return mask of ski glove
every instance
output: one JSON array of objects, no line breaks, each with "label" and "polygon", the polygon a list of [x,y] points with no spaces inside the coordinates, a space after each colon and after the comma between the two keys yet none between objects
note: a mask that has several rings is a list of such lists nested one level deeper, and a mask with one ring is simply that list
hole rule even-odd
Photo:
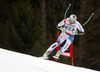
[{"label": "ski glove", "polygon": [[63,32],[66,30],[65,25],[61,26],[57,26],[57,28]]},{"label": "ski glove", "polygon": [[65,32],[66,28],[61,28],[61,31],[64,32]]},{"label": "ski glove", "polygon": [[76,30],[75,33],[75,35],[78,35],[78,30]]}]

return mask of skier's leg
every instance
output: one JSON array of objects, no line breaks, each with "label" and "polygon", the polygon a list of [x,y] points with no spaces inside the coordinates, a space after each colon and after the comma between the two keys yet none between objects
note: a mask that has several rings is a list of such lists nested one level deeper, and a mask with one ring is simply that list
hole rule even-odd
[{"label": "skier's leg", "polygon": [[43,55],[44,56],[48,56],[55,48],[61,44],[61,42],[59,38],[58,39],[58,40],[49,47]]},{"label": "skier's leg", "polygon": [[48,59],[48,55],[58,46],[58,43],[56,42],[52,44],[46,51],[43,55],[42,57],[45,59]]},{"label": "skier's leg", "polygon": [[58,46],[66,39],[62,38],[63,34],[62,32],[56,42],[51,45],[46,51],[43,55],[43,57],[46,57]]},{"label": "skier's leg", "polygon": [[57,52],[55,56],[52,57],[59,59],[59,56],[66,50],[67,50],[70,45],[73,41],[74,40],[74,36],[70,36],[67,40],[66,38],[66,42],[64,46]]},{"label": "skier's leg", "polygon": [[72,42],[68,39],[67,39],[65,44],[60,50],[61,54],[62,53],[69,48],[69,47]]},{"label": "skier's leg", "polygon": [[58,43],[56,42],[52,44],[46,51],[43,55],[44,56],[48,56],[58,45]]},{"label": "skier's leg", "polygon": [[70,46],[71,42],[69,39],[67,39],[65,45],[57,52],[55,56],[52,57],[59,59],[59,57],[61,54],[62,53]]}]

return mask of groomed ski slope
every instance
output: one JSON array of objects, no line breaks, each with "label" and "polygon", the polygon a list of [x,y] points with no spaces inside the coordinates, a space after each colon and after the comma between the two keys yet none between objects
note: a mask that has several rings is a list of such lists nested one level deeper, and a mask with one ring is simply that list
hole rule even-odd
[{"label": "groomed ski slope", "polygon": [[11,51],[5,50],[0,48],[0,72],[100,72],[98,71],[92,70],[80,67],[77,67],[64,64],[55,62],[54,61],[46,60],[35,57],[28,55],[23,54]]}]

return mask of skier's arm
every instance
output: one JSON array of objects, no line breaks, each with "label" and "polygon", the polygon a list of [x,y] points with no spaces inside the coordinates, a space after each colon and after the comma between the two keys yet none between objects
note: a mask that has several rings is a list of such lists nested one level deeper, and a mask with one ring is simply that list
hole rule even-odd
[{"label": "skier's arm", "polygon": [[57,27],[58,29],[62,31],[62,32],[66,30],[65,25],[65,24],[67,20],[67,18],[66,18],[60,22]]},{"label": "skier's arm", "polygon": [[62,20],[59,24],[58,22],[57,28],[61,30],[61,29],[65,27],[64,20]]},{"label": "skier's arm", "polygon": [[78,24],[78,35],[83,35],[85,33],[83,28],[79,22]]}]

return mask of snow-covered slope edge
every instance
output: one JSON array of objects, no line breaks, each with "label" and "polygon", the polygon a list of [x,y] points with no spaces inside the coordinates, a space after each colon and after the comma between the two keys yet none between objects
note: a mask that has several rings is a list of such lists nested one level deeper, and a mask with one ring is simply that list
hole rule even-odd
[{"label": "snow-covered slope edge", "polygon": [[55,62],[48,60],[46,60],[35,57],[28,55],[23,54],[11,51],[5,50],[0,48],[0,72],[100,72],[98,71],[92,70],[80,67],[77,67],[68,65]]}]

